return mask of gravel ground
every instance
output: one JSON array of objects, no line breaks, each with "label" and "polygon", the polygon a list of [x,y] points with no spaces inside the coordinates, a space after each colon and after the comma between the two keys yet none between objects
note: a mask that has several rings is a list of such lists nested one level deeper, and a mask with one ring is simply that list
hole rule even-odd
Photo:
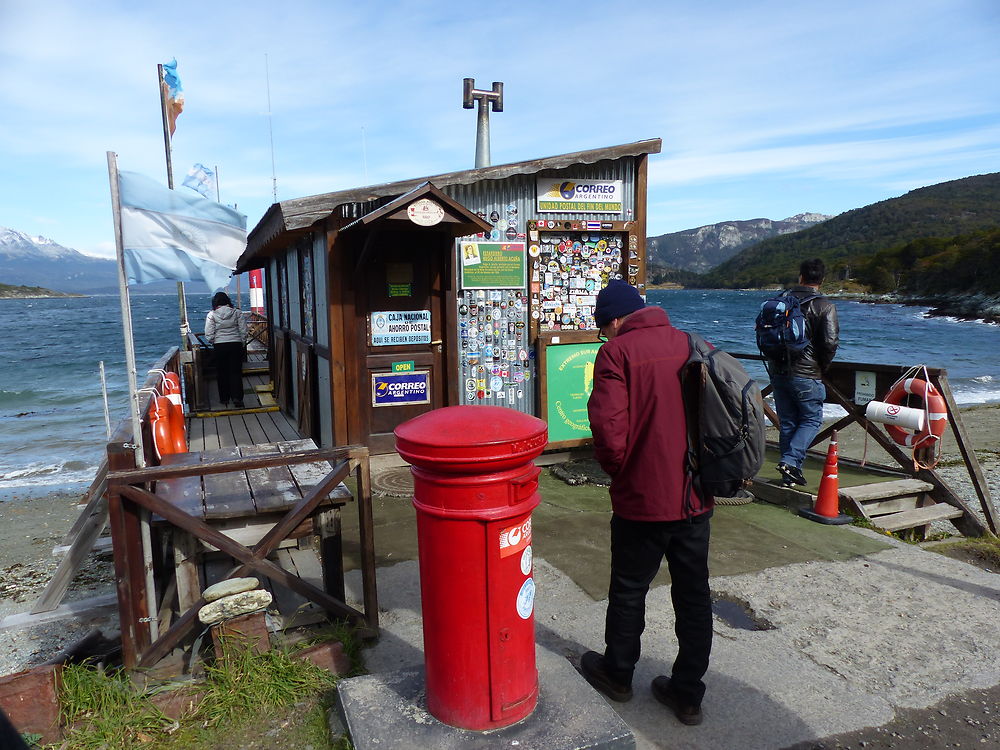
[{"label": "gravel ground", "polygon": [[[9,615],[29,611],[43,591],[59,563],[59,558],[52,555],[52,548],[59,544],[80,513],[78,494],[61,492],[46,496],[14,498],[0,502],[0,620]],[[92,627],[99,627],[107,634],[118,629],[116,619],[82,623],[63,622],[39,625],[28,629],[0,631],[0,675],[10,674],[44,662],[62,649],[87,634]],[[91,556],[75,577],[66,596],[65,602],[114,593],[114,573],[113,562],[109,554]]]},{"label": "gravel ground", "polygon": [[1000,746],[1000,685],[988,689],[968,691],[952,696],[927,709],[897,709],[895,719],[888,724],[824,738],[820,740],[795,744],[785,750],[839,750],[849,748],[863,748],[867,750],[935,750],[947,748],[976,748]]}]

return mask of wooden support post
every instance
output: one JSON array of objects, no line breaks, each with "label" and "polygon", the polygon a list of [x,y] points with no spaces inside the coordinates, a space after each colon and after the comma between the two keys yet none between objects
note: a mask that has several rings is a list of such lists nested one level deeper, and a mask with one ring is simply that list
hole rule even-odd
[{"label": "wooden support post", "polygon": [[184,612],[189,608],[199,599],[202,590],[199,571],[200,546],[196,538],[181,529],[172,529],[174,556],[175,576],[179,611]]},{"label": "wooden support post", "polygon": [[343,558],[343,549],[340,513],[339,507],[320,512],[316,518],[316,526],[320,540],[320,555],[324,588],[328,593],[343,601],[346,599]]},{"label": "wooden support post", "polygon": [[968,437],[946,375],[938,375],[936,385],[943,395],[948,410],[949,418],[956,441],[969,473],[971,481],[979,499],[983,512],[991,531],[994,535],[998,535],[998,518],[996,509],[993,504],[991,495],[979,461],[971,447],[971,442]]},{"label": "wooden support post", "polygon": [[357,501],[358,509],[363,597],[366,622],[377,634],[378,626],[378,609],[375,573],[374,528],[372,513],[372,488],[369,457],[366,449],[364,454],[355,464],[358,494]]},{"label": "wooden support post", "polygon": [[[118,486],[109,484],[109,522],[112,532],[115,571],[123,654],[123,664],[127,670],[137,667],[139,655],[149,644],[149,626],[144,589],[144,568],[138,508],[121,496]],[[122,443],[108,444],[109,467],[111,471],[135,469],[135,450]]]}]

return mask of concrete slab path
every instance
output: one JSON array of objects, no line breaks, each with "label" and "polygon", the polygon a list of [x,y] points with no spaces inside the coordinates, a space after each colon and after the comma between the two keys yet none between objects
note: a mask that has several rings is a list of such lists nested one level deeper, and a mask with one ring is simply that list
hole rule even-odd
[{"label": "concrete slab path", "polygon": [[[668,579],[661,573],[649,595],[642,655],[634,678],[635,696],[629,704],[610,703],[635,734],[637,748],[773,749],[890,722],[899,710],[930,706],[951,693],[1000,685],[1000,576],[864,529],[813,524],[779,507],[758,504],[718,509],[713,520],[712,564],[714,596],[744,605],[747,616],[766,629],[746,630],[715,617],[715,638],[702,726],[684,727],[652,697],[647,686],[656,675],[668,673],[676,651]],[[543,504],[534,516],[537,645],[576,664],[586,649],[602,650],[609,558],[607,547],[607,492],[605,488],[552,486],[543,478]],[[377,574],[383,638],[365,653],[367,668],[375,674],[422,664],[422,633],[413,510],[408,499],[387,499],[379,512],[376,539],[382,564]],[[361,588],[354,572],[348,582],[355,595]]]}]

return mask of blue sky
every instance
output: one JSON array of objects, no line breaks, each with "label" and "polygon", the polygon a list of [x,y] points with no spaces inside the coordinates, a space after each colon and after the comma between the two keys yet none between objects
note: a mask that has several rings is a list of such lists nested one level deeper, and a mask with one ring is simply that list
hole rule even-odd
[{"label": "blue sky", "polygon": [[492,161],[499,164],[659,137],[664,147],[650,162],[648,229],[654,235],[731,219],[780,218],[807,211],[834,214],[945,180],[1000,170],[1000,4],[997,0],[679,1],[503,3],[433,2],[193,2],[149,3],[0,0],[0,225],[42,235],[91,255],[114,255],[106,151],[116,151],[120,166],[167,182],[155,66],[176,56],[187,102],[172,143],[176,184],[195,161],[219,168],[222,202],[238,205],[252,229],[273,200],[265,61],[268,66],[278,200],[473,167],[476,114],[461,107],[462,78],[474,77],[479,88],[505,81],[505,109],[492,116]]}]

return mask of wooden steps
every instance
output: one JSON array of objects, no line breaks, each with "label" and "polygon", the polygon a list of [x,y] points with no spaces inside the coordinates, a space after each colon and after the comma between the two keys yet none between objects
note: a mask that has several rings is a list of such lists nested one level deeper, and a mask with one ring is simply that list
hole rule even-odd
[{"label": "wooden steps", "polygon": [[853,509],[879,528],[892,532],[917,528],[919,535],[926,533],[927,526],[934,521],[955,519],[964,515],[962,509],[943,503],[938,503],[929,495],[934,488],[932,484],[914,479],[902,479],[893,481],[841,488],[839,494],[841,505]]}]

